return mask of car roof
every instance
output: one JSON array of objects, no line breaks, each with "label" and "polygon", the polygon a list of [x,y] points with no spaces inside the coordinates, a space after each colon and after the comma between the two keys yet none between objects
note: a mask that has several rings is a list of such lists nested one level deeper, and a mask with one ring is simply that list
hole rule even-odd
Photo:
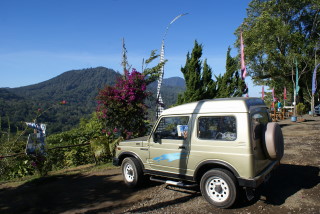
[{"label": "car roof", "polygon": [[232,113],[249,112],[252,108],[261,107],[267,108],[263,100],[259,98],[236,97],[234,98],[223,98],[203,100],[195,102],[184,104],[167,109],[163,111],[162,115],[185,114],[208,113]]}]

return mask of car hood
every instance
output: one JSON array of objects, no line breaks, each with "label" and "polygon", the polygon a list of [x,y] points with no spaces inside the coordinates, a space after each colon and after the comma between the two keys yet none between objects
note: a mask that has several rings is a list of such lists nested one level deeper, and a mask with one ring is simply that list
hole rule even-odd
[{"label": "car hood", "polygon": [[137,147],[146,146],[147,141],[149,136],[146,136],[142,137],[126,140],[119,143],[119,146],[135,146]]}]

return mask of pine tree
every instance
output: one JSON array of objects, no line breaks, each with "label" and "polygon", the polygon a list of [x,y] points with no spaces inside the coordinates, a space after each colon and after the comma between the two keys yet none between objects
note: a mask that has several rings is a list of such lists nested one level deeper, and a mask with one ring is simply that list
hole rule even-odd
[{"label": "pine tree", "polygon": [[212,73],[211,69],[207,63],[206,59],[203,64],[203,70],[202,67],[202,63],[201,59],[202,53],[202,45],[195,41],[194,47],[192,51],[191,56],[188,52],[186,61],[185,66],[180,69],[183,74],[186,82],[186,91],[182,94],[178,96],[177,104],[181,104],[200,100],[205,99],[214,98],[215,89],[215,83],[212,79]]},{"label": "pine tree", "polygon": [[196,40],[191,55],[188,52],[185,66],[180,69],[184,76],[186,84],[186,91],[178,96],[177,105],[181,104],[186,103],[207,99],[219,98],[228,97],[237,97],[242,96],[244,92],[246,87],[244,81],[239,77],[238,68],[238,63],[237,59],[231,57],[230,53],[232,48],[229,48],[227,52],[226,69],[226,73],[222,75],[215,76],[216,80],[215,82],[212,78],[212,71],[211,67],[207,63],[206,58],[202,64],[201,58],[202,54],[202,46]]},{"label": "pine tree", "polygon": [[226,67],[226,72],[222,75],[216,76],[216,80],[217,80],[216,84],[217,89],[216,98],[235,97],[240,97],[242,96],[244,92],[246,87],[244,81],[240,78],[238,70],[238,60],[235,58],[231,57],[230,52],[231,52],[231,48],[229,47],[227,52]]},{"label": "pine tree", "polygon": [[201,65],[202,63],[200,59],[202,55],[202,46],[197,43],[195,40],[195,44],[193,50],[191,54],[191,58],[189,53],[190,52],[188,52],[186,61],[185,66],[181,68],[181,72],[183,73],[186,83],[186,90],[183,95],[179,95],[178,100],[178,104],[180,104],[194,101],[198,100],[199,96],[202,94],[201,87]]},{"label": "pine tree", "polygon": [[212,71],[211,67],[207,64],[207,59],[205,59],[203,65],[202,85],[203,93],[203,99],[210,99],[215,97],[217,92],[216,87],[216,83],[212,78]]}]

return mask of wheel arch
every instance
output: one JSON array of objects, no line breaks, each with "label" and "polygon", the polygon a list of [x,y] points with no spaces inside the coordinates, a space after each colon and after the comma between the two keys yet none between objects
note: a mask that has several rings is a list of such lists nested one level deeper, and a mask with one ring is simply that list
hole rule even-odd
[{"label": "wheel arch", "polygon": [[143,170],[144,170],[144,166],[142,161],[138,155],[132,152],[124,152],[120,154],[118,158],[119,159],[119,163],[117,163],[121,166],[122,163],[124,159],[128,157],[132,157],[137,159],[142,169]]},{"label": "wheel arch", "polygon": [[239,176],[239,175],[235,169],[229,164],[228,163],[216,160],[208,160],[210,161],[205,161],[200,164],[199,165],[196,169],[194,175],[194,180],[198,183],[200,183],[201,178],[207,171],[215,168],[219,168],[224,169],[230,171],[237,179]]}]

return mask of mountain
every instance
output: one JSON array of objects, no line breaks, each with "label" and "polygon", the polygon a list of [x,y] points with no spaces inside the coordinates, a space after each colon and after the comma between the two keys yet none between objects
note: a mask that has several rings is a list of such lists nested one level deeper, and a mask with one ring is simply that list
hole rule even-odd
[{"label": "mountain", "polygon": [[[81,117],[88,117],[95,111],[96,105],[95,99],[98,93],[99,89],[101,89],[106,85],[114,85],[116,81],[121,75],[113,70],[103,67],[98,67],[79,70],[73,70],[65,72],[58,76],[49,80],[37,84],[15,88],[0,88],[0,133],[2,128],[8,128],[10,123],[11,127],[22,127],[20,121],[32,121],[37,113],[53,106],[55,107],[46,112],[42,116],[38,118],[38,122],[46,123],[48,128],[48,133],[53,133],[68,130],[78,124]],[[177,77],[164,79],[161,93],[167,108],[176,102],[178,94],[185,90],[185,86],[184,79]],[[148,106],[154,106],[156,93],[157,84],[156,82],[149,85],[148,90],[152,92],[153,97],[146,102]],[[61,100],[66,100],[68,104],[63,106],[57,105]],[[153,115],[154,110],[150,108],[150,115]]]},{"label": "mountain", "polygon": [[8,91],[8,89],[0,88],[0,134],[1,136],[4,127],[8,129],[8,124],[11,124],[11,122],[16,123],[20,121],[24,120],[24,118],[31,118],[32,106],[33,108],[32,103],[22,97],[17,95],[12,92]]},{"label": "mountain", "polygon": [[56,77],[46,81],[36,84],[17,88],[7,89],[8,91],[25,98],[29,100],[40,101],[54,102],[58,102],[62,100],[65,100],[72,105],[84,105],[87,107],[91,108],[95,103],[94,99],[97,94],[98,90],[102,88],[106,85],[111,85],[115,84],[116,79],[120,77],[121,75],[113,70],[108,68],[100,67],[95,68],[91,68],[79,70],[74,70],[68,71]]},{"label": "mountain", "polygon": [[[186,88],[184,79],[179,77],[172,77],[163,80],[161,90],[161,95],[163,99],[164,104],[166,109],[176,103],[178,96],[178,94],[182,93]],[[156,101],[156,94],[158,82],[153,82],[155,83],[150,84],[148,88],[148,90],[152,92],[152,97],[147,103],[147,105],[152,106]]]},{"label": "mountain", "polygon": [[164,85],[177,87],[185,89],[186,85],[185,84],[185,80],[183,78],[177,77],[170,77],[172,78],[164,79],[163,83]]}]

